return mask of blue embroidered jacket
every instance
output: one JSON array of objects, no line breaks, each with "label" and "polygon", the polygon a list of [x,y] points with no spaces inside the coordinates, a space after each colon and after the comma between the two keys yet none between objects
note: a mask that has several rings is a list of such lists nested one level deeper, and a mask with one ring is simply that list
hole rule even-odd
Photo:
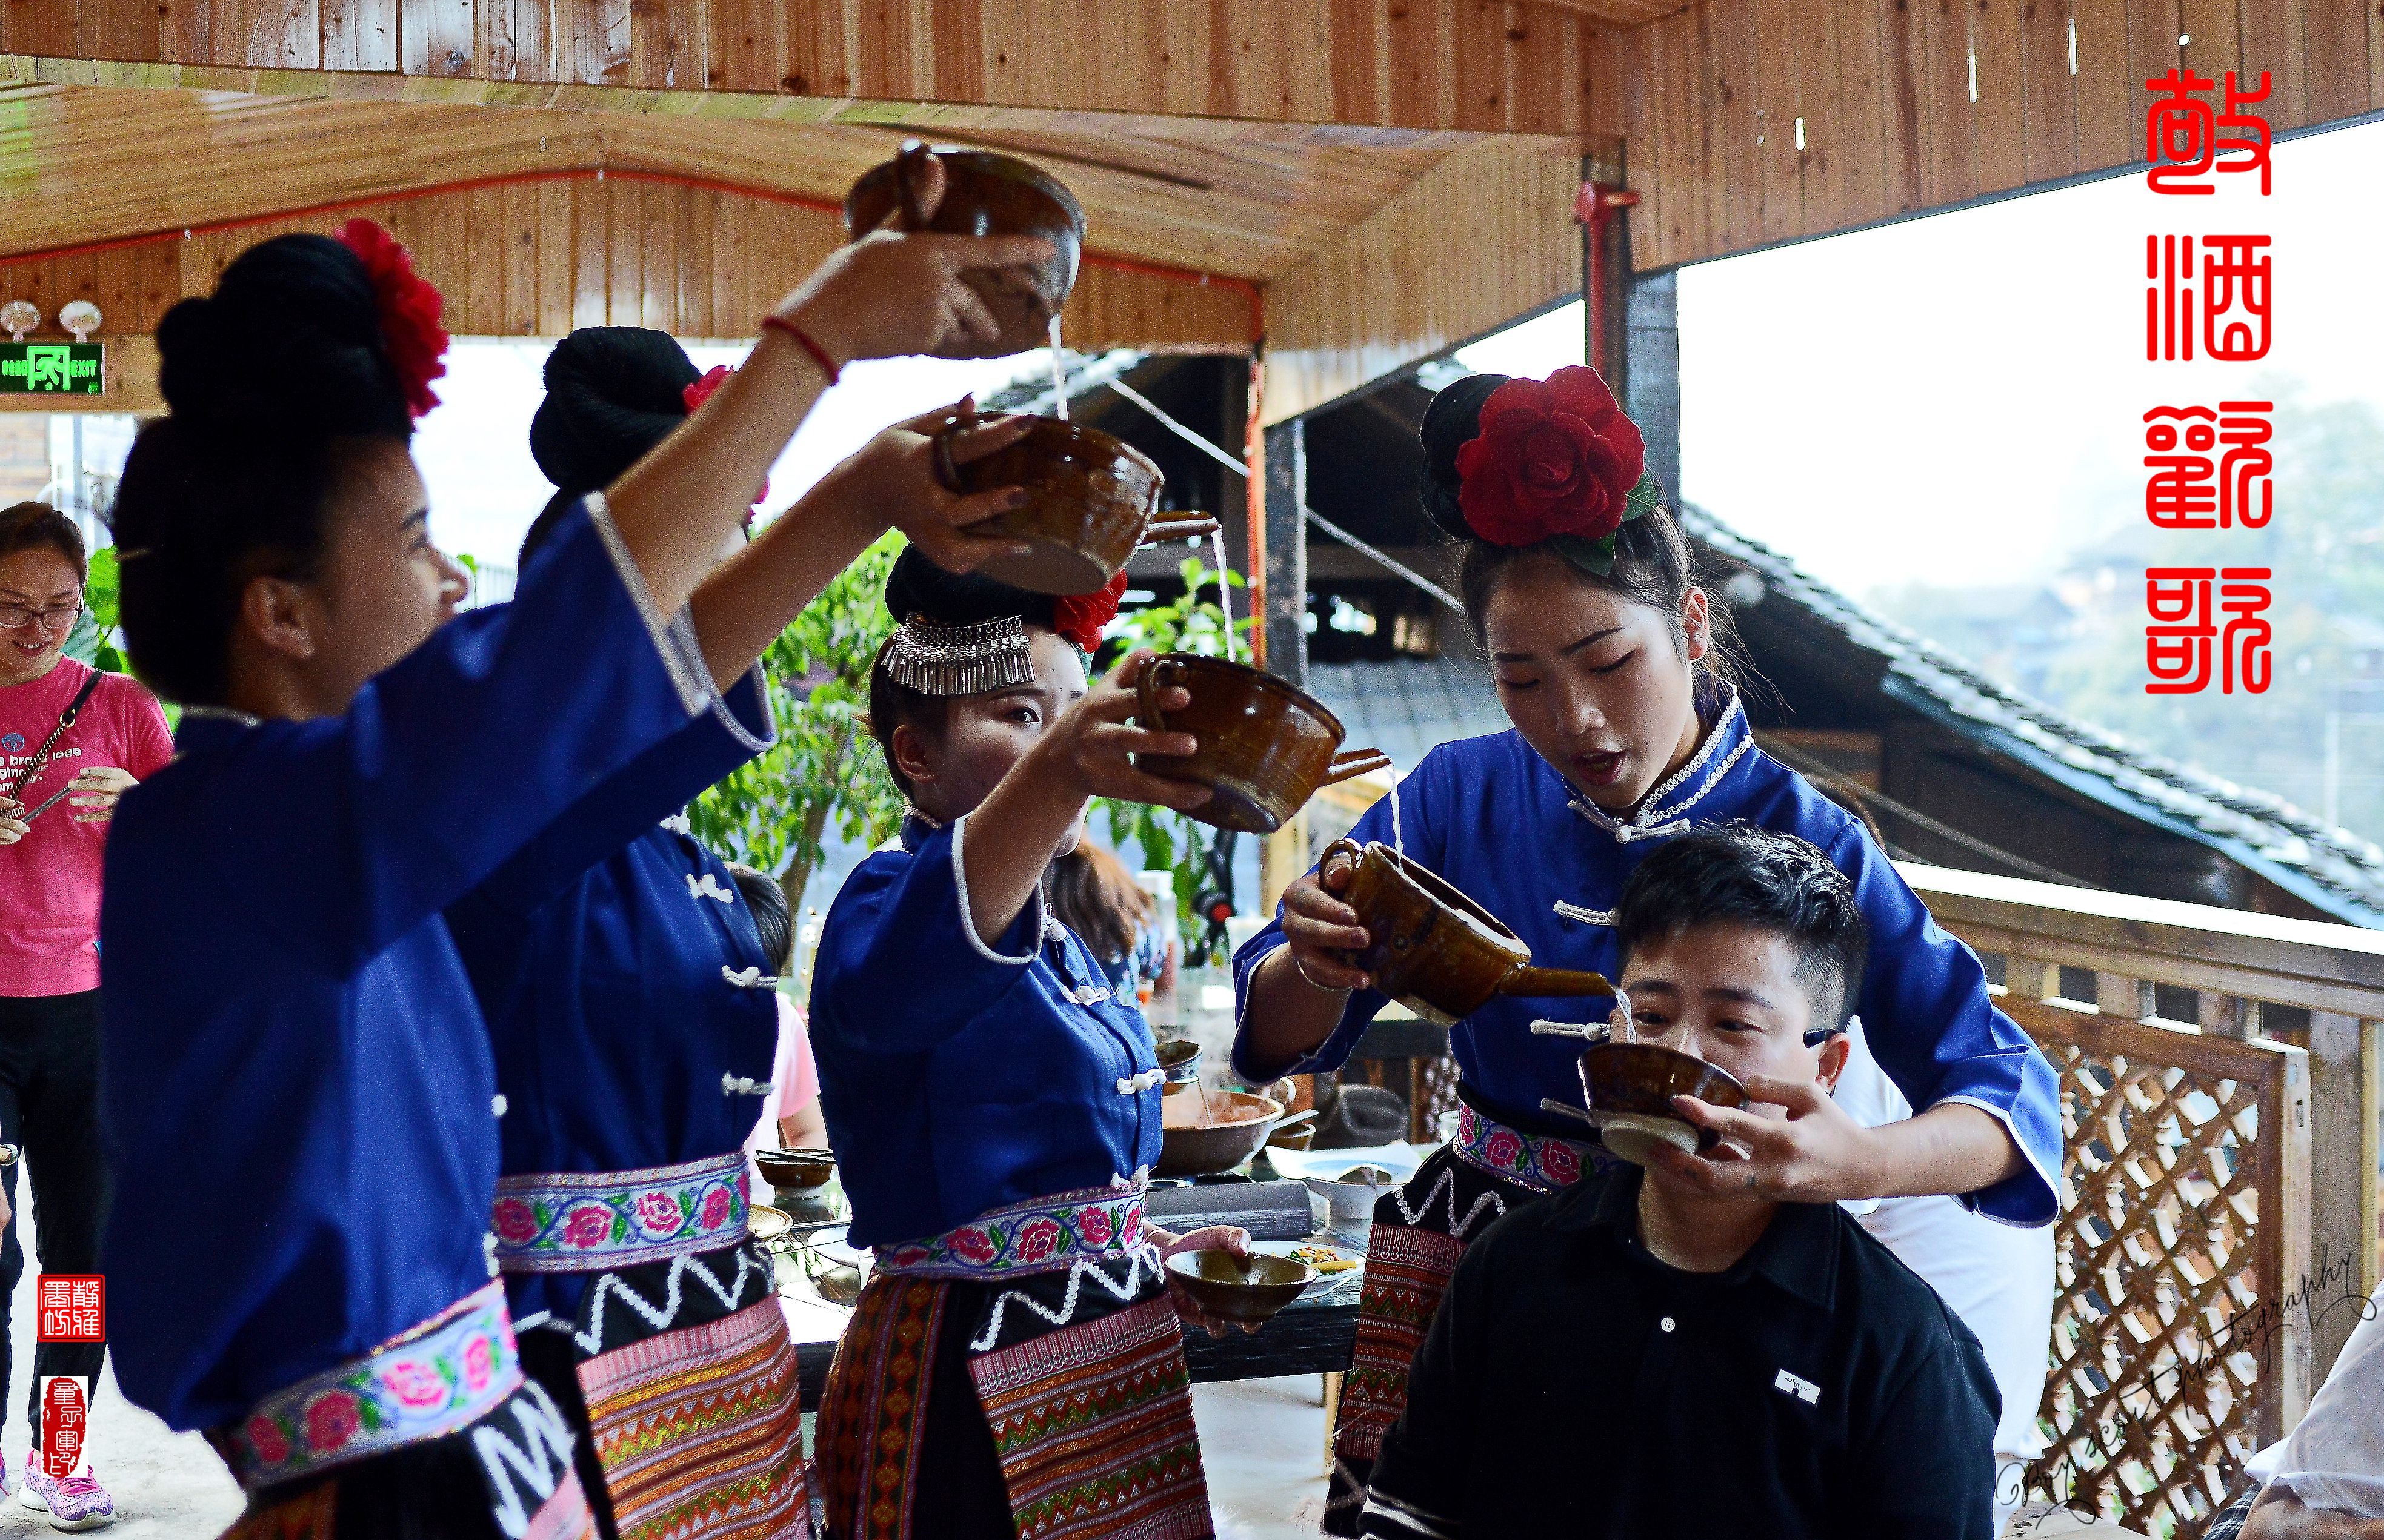
[{"label": "blue embroidered jacket", "polygon": [[[706,713],[604,781],[446,913],[451,931],[490,1028],[505,1113],[499,1124],[503,1175],[623,1172],[689,1163],[740,1150],[761,1115],[775,1059],[777,1020],[772,967],[726,865],[690,834],[680,808],[775,739],[758,670]],[[570,1321],[590,1274],[509,1274],[508,1294],[517,1322],[544,1310]]]},{"label": "blue embroidered jacket", "polygon": [[124,798],[109,841],[104,899],[104,1107],[116,1198],[104,1245],[119,1381],[128,1397],[180,1430],[220,1424],[287,1386],[370,1350],[488,1284],[484,1242],[498,1166],[490,1041],[441,913],[604,777],[687,724],[712,695],[700,665],[657,614],[599,499],[590,498],[527,571],[515,604],[460,616],[363,688],[342,716],[259,722],[196,710],[184,717],[178,759]]},{"label": "blue embroidered jacket", "polygon": [[[1810,840],[1849,876],[1870,929],[1870,957],[1856,1009],[1875,1058],[1916,1110],[1952,1101],[1982,1107],[2010,1127],[2030,1168],[1962,1201],[1998,1220],[2035,1226],[2055,1217],[2062,1149],[2056,1076],[2018,1024],[1993,1006],[1978,956],[1939,928],[1856,819],[1758,749],[1732,695],[1690,763],[1650,794],[1632,820],[1619,821],[1583,798],[1514,731],[1440,745],[1357,823],[1352,838],[1396,844],[1485,906],[1530,945],[1535,965],[1620,973],[1609,913],[1630,874],[1664,836],[1698,825],[1742,819]],[[1582,1104],[1577,1041],[1530,1034],[1533,1019],[1603,1020],[1611,1001],[1497,997],[1451,1029],[1451,1052],[1471,1091],[1524,1126],[1541,1125],[1543,1098]],[[1254,1063],[1246,1021],[1235,1038],[1235,1066],[1248,1081],[1339,1067],[1387,999],[1368,990],[1353,994],[1339,1026],[1311,1056],[1288,1066]],[[1284,941],[1278,917],[1235,954],[1237,1016],[1247,1008],[1249,973]]]},{"label": "blue embroidered jacket", "polygon": [[1161,1075],[1139,1008],[1118,999],[1081,941],[1048,915],[1039,893],[990,946],[970,921],[961,858],[969,819],[940,830],[909,819],[897,847],[875,852],[852,871],[827,917],[813,973],[811,1041],[820,1075],[823,1110],[853,1214],[851,1242],[862,1247],[930,1238],[999,1206],[1134,1179],[1161,1152]]}]

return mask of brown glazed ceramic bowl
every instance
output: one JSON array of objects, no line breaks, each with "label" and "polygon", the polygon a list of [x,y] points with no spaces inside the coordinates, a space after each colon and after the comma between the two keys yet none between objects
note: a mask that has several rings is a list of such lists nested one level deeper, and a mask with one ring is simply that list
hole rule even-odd
[{"label": "brown glazed ceramic bowl", "polygon": [[1165,1263],[1171,1284],[1182,1289],[1209,1317],[1247,1324],[1263,1323],[1291,1302],[1319,1275],[1310,1265],[1294,1260],[1257,1253],[1240,1260],[1219,1249],[1172,1254]]},{"label": "brown glazed ceramic bowl", "polygon": [[[1138,724],[1157,731],[1190,733],[1199,746],[1192,757],[1140,756],[1136,763],[1159,776],[1209,785],[1216,795],[1185,817],[1238,832],[1273,833],[1322,787],[1388,766],[1388,758],[1374,750],[1338,751],[1345,735],[1341,723],[1320,701],[1274,675],[1243,664],[1201,655],[1173,653],[1149,660],[1139,676]],[[1163,715],[1157,704],[1158,692],[1179,685],[1192,696],[1189,706]]]},{"label": "brown glazed ceramic bowl", "polygon": [[787,1150],[764,1149],[755,1151],[755,1160],[766,1179],[776,1189],[805,1189],[824,1186],[836,1172],[836,1163],[831,1153],[824,1150]]},{"label": "brown glazed ceramic bowl", "polygon": [[[1029,590],[1060,595],[1089,594],[1108,583],[1147,536],[1164,482],[1154,462],[1122,441],[1089,426],[1053,418],[1039,418],[1021,439],[981,459],[950,467],[949,489],[964,494],[1019,485],[1029,494],[1024,505],[971,526],[972,533],[1006,535],[1033,548],[1027,554],[989,560],[977,569],[985,574]],[[978,420],[954,413],[944,418],[941,431],[952,432]]]},{"label": "brown glazed ceramic bowl", "polygon": [[1580,1071],[1592,1118],[1607,1148],[1620,1157],[1645,1165],[1648,1151],[1657,1143],[1670,1143],[1690,1154],[1708,1150],[1720,1141],[1718,1134],[1683,1121],[1671,1107],[1671,1097],[1686,1094],[1718,1106],[1743,1108],[1748,1103],[1744,1087],[1727,1072],[1694,1055],[1644,1042],[1605,1042],[1591,1047],[1580,1058]]},{"label": "brown glazed ceramic bowl", "polygon": [[1161,1177],[1186,1177],[1228,1171],[1257,1152],[1285,1109],[1271,1098],[1246,1092],[1210,1090],[1164,1097],[1162,1103],[1162,1152],[1154,1174]]},{"label": "brown glazed ceramic bowl", "polygon": [[[983,299],[1001,327],[999,338],[949,349],[942,357],[1001,357],[1048,344],[1050,320],[1060,313],[1074,285],[1085,233],[1085,216],[1076,199],[1061,181],[1023,160],[986,151],[942,147],[931,151],[915,140],[906,142],[898,157],[865,173],[849,191],[843,211],[849,239],[873,232],[893,216],[900,229],[971,236],[1037,235],[1053,243],[1054,256],[1037,266],[972,270],[962,279]],[[946,189],[931,217],[924,215],[921,178],[929,156],[943,163]]]},{"label": "brown glazed ceramic bowl", "polygon": [[1157,1063],[1165,1075],[1161,1091],[1167,1095],[1175,1095],[1198,1083],[1204,1053],[1202,1045],[1192,1039],[1179,1038],[1159,1041],[1156,1046]]},{"label": "brown glazed ceramic bowl", "polygon": [[1597,972],[1532,967],[1529,947],[1489,912],[1432,870],[1378,841],[1360,847],[1346,838],[1326,848],[1324,863],[1344,859],[1354,867],[1349,887],[1339,896],[1357,912],[1372,941],[1351,960],[1372,978],[1376,987],[1427,1020],[1448,1027],[1501,993],[1527,997],[1577,997],[1612,994],[1612,984]]}]

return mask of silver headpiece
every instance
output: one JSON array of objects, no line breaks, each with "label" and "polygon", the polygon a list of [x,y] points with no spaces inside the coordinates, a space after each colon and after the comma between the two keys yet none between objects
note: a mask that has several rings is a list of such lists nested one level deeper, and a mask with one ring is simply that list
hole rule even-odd
[{"label": "silver headpiece", "polygon": [[943,626],[914,614],[897,625],[886,660],[890,678],[906,688],[931,696],[962,696],[1032,683],[1035,671],[1022,618],[1012,616],[964,626]]}]

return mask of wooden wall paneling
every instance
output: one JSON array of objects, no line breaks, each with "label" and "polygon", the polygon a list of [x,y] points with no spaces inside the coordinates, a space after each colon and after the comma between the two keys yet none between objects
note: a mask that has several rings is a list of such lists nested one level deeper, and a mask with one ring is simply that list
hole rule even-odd
[{"label": "wooden wall paneling", "polygon": [[2076,95],[2069,65],[2071,15],[2069,0],[2019,0],[2024,174],[2029,182],[2066,178],[2079,170]]},{"label": "wooden wall paneling", "polygon": [[507,251],[504,189],[491,187],[473,189],[465,194],[466,252],[464,266],[444,288],[451,306],[461,297],[460,316],[446,323],[452,332],[478,335],[504,335],[510,331],[506,296]]},{"label": "wooden wall paneling", "polygon": [[1939,205],[1969,201],[1980,191],[1975,135],[1976,118],[1971,83],[1968,0],[1916,0],[1924,11],[1928,140],[1928,203]]},{"label": "wooden wall paneling", "polygon": [[[77,6],[65,0],[44,0],[34,6],[71,14],[75,21],[76,53],[84,56],[109,59],[157,58],[163,38],[159,5]],[[283,0],[293,30],[303,23],[312,43],[315,0]]]},{"label": "wooden wall paneling", "polygon": [[1930,202],[1930,115],[1927,14],[1932,0],[1877,0],[1881,37],[1884,160],[1890,210],[1899,214],[1914,212]]},{"label": "wooden wall paneling", "polygon": [[[470,261],[470,225],[473,203],[469,197],[446,196],[405,201],[393,206],[420,234],[408,243],[416,257],[417,267],[448,294],[469,293],[470,288],[466,268]],[[450,326],[453,331],[464,331],[469,328]]]},{"label": "wooden wall paneling", "polygon": [[751,261],[751,214],[753,201],[740,198],[723,198],[715,227],[713,269],[713,315],[714,336],[739,336],[758,326],[760,316],[749,310],[747,269]]},{"label": "wooden wall paneling", "polygon": [[641,320],[634,323],[675,334],[682,330],[677,311],[678,289],[678,255],[676,238],[679,211],[677,205],[685,190],[656,182],[638,185],[642,217],[641,246],[642,253]]},{"label": "wooden wall paneling", "polygon": [[603,324],[617,326],[644,326],[643,206],[638,183],[616,179],[601,183],[605,208],[607,256],[607,303]]},{"label": "wooden wall paneling", "polygon": [[2180,49],[2186,68],[2223,87],[2225,73],[2240,70],[2241,62],[2241,24],[2237,0],[2179,0]]},{"label": "wooden wall paneling", "polygon": [[2370,105],[2370,67],[2367,53],[2367,31],[2375,6],[2361,0],[2303,0],[2306,80],[2306,121],[2318,123],[2365,112]]},{"label": "wooden wall paneling", "polygon": [[[56,260],[43,255],[11,264],[0,277],[0,302],[20,299],[33,305],[41,313],[40,334],[54,334],[59,302],[55,292]],[[6,339],[8,334],[0,330],[0,339]]]},{"label": "wooden wall paneling", "polygon": [[1796,119],[1801,114],[1797,38],[1800,6],[1795,0],[1755,0],[1757,17],[1757,55],[1760,127],[1757,150],[1761,167],[1763,237],[1767,241],[1788,239],[1804,232],[1802,164],[1796,142]]},{"label": "wooden wall paneling", "polygon": [[705,0],[639,0],[630,6],[628,84],[652,89],[700,88],[706,78],[706,48],[709,33],[704,18]]},{"label": "wooden wall paneling", "polygon": [[1877,0],[1849,0],[1839,8],[1838,33],[1840,117],[1838,154],[1844,184],[1843,220],[1850,225],[1877,221],[1897,212],[1887,165],[1886,111],[1883,94],[1881,17]]},{"label": "wooden wall paneling", "polygon": [[1801,226],[1806,234],[1820,234],[1841,228],[1845,222],[1844,170],[1840,147],[1844,133],[1844,109],[1838,25],[1840,0],[1807,6],[1793,37],[1798,51],[1799,112],[1804,129],[1804,148],[1800,155],[1803,204]]},{"label": "wooden wall paneling", "polygon": [[[1516,97],[1515,127],[1521,132],[1559,133],[1586,122],[1588,28],[1579,17],[1554,17],[1545,8],[1527,6],[1509,7],[1520,14],[1510,30],[1530,33],[1550,28],[1557,33],[1552,61],[1545,54],[1526,57],[1523,40],[1509,43],[1511,86]],[[1352,74],[1360,67],[1353,60]]]},{"label": "wooden wall paneling", "polygon": [[[1389,89],[1389,52],[1384,33],[1384,13],[1367,0],[1326,0],[1329,18],[1331,55],[1339,66],[1332,72],[1333,113],[1338,122],[1375,122],[1383,114]],[[975,6],[956,6],[970,17],[977,15]],[[1591,110],[1597,105],[1593,93]],[[1584,45],[1585,58],[1591,51]]]},{"label": "wooden wall paneling", "polygon": [[2135,159],[2145,159],[2143,128],[2149,100],[2144,82],[2164,76],[2181,63],[2182,54],[2179,42],[2183,25],[2179,0],[2127,0],[2129,28],[2129,68],[2128,80],[2138,149]]},{"label": "wooden wall paneling", "polygon": [[610,207],[612,189],[602,182],[579,181],[571,184],[576,276],[571,304],[570,327],[606,325],[610,314],[611,277]]},{"label": "wooden wall paneling", "polygon": [[475,0],[404,0],[400,24],[405,31],[419,28],[425,34],[422,72],[433,77],[464,77],[473,74],[478,41]]},{"label": "wooden wall paneling", "polygon": [[2142,108],[2145,100],[2141,78],[2133,76],[2129,43],[2129,0],[2068,0],[2075,29],[2078,71],[2072,81],[2079,168],[2091,169],[2131,163],[2143,157]]},{"label": "wooden wall paneling", "polygon": [[1987,194],[2018,187],[2028,181],[2020,11],[2025,0],[1975,0],[1970,16],[1970,46],[1975,58],[1976,93],[1973,119],[1979,192]]},{"label": "wooden wall paneling", "polygon": [[577,249],[580,233],[575,213],[574,184],[558,180],[537,184],[539,227],[542,236],[537,247],[537,278],[536,335],[560,337],[574,328],[573,308],[577,274]]},{"label": "wooden wall paneling", "polygon": [[[400,0],[319,0],[321,68],[366,72],[394,71],[400,67]],[[525,6],[513,0],[484,0],[484,8],[492,15],[518,8],[542,11],[542,5]],[[538,46],[529,50],[533,57],[544,51],[542,36]]]},{"label": "wooden wall paneling", "polygon": [[713,296],[714,242],[723,194],[708,190],[689,190],[683,202],[685,211],[678,235],[677,304],[679,335],[701,338],[714,336]]},{"label": "wooden wall paneling", "polygon": [[1626,180],[1639,194],[1639,203],[1627,213],[1634,263],[1657,266],[1668,265],[1676,259],[1670,251],[1664,203],[1670,187],[1663,172],[1663,134],[1658,117],[1654,76],[1656,26],[1648,26],[1612,36],[1619,117],[1625,146]]},{"label": "wooden wall paneling", "polygon": [[76,8],[72,4],[31,3],[27,0],[14,0],[0,7],[0,43],[7,52],[58,56],[78,56],[80,33]]},{"label": "wooden wall paneling", "polygon": [[707,7],[707,84],[711,89],[751,92],[778,91],[781,79],[791,79],[792,71],[773,68],[784,58],[785,10],[776,0],[711,0]]},{"label": "wooden wall paneling", "polygon": [[1760,237],[1763,222],[1756,83],[1757,67],[1756,17],[1753,0],[1719,0],[1703,8],[1710,24],[1712,56],[1707,96],[1716,114],[1714,166],[1720,192],[1715,221],[1715,250],[1732,250],[1753,245]]},{"label": "wooden wall paneling", "polygon": [[1666,60],[1665,92],[1683,124],[1682,183],[1672,209],[1687,252],[1714,250],[1725,219],[1719,146],[1721,122],[1708,93],[1715,60],[1711,18],[1697,7],[1664,19],[1671,31]]},{"label": "wooden wall paneling", "polygon": [[[501,189],[502,216],[500,227],[503,302],[502,333],[515,336],[538,336],[540,318],[541,186],[535,184],[513,184]],[[566,245],[571,232],[567,220],[558,227],[556,245]]]},{"label": "wooden wall paneling", "polygon": [[2270,75],[2270,92],[2265,103],[2249,109],[2265,117],[2272,131],[2299,128],[2310,122],[2308,79],[2306,0],[2238,0],[2241,83],[2254,89],[2263,69]]},{"label": "wooden wall paneling", "polygon": [[160,241],[110,249],[93,254],[93,263],[98,287],[94,301],[103,312],[105,336],[151,333],[169,304],[180,297],[179,241]]},{"label": "wooden wall paneling", "polygon": [[1668,266],[1703,249],[1693,165],[1695,109],[1684,88],[1682,17],[1673,17],[1638,29],[1644,40],[1640,56],[1648,119],[1653,126],[1654,179],[1658,194],[1655,257]]}]

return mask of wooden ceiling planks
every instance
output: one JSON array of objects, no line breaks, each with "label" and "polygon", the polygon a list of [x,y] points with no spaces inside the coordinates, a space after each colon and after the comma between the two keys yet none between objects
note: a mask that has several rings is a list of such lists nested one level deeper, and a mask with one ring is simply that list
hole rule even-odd
[{"label": "wooden ceiling planks", "polygon": [[[368,202],[348,209],[273,218],[109,248],[0,258],[0,298],[28,298],[44,312],[43,335],[59,334],[55,315],[66,300],[87,297],[102,308],[106,339],[145,335],[178,298],[210,290],[227,264],[252,244],[290,230],[334,231],[350,217],[377,218],[395,234],[446,298],[445,325],[457,335],[555,336],[583,325],[645,325],[690,338],[748,338],[763,314],[843,241],[835,215],[761,198],[617,175],[600,181],[588,173]],[[1081,347],[1248,348],[1257,317],[1250,285],[1208,283],[1094,265],[1084,269],[1062,319],[1069,340]]]},{"label": "wooden ceiling planks", "polygon": [[1602,25],[1629,26],[1665,13],[1671,0],[45,0],[0,6],[0,53],[239,69],[398,72],[422,80],[474,80],[813,99],[824,112],[867,103],[940,102],[997,106],[1551,134],[1583,132],[1589,113],[1581,83],[1589,36]]},{"label": "wooden ceiling planks", "polygon": [[2384,9],[2340,0],[1705,0],[1689,9],[1593,42],[1592,80],[1615,82],[1595,101],[1594,128],[1624,136],[1631,179],[1643,200],[1632,216],[1634,262],[1654,269],[2142,162],[2145,81],[2181,65],[2212,80],[2270,71],[2272,89],[2261,110],[2278,132],[2323,123],[2384,107]]}]

